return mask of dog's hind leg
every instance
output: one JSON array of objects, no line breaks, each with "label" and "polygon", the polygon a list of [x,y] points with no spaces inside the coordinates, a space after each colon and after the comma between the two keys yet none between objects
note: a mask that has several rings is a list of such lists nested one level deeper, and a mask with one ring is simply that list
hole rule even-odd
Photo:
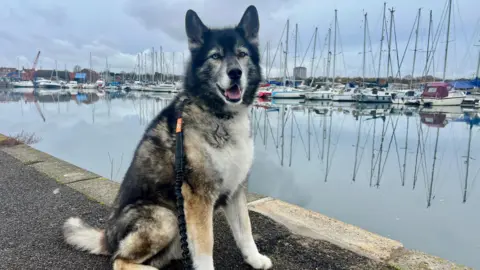
[{"label": "dog's hind leg", "polygon": [[255,269],[269,269],[272,267],[272,263],[270,259],[259,252],[253,238],[246,197],[244,188],[240,186],[230,199],[225,207],[225,212],[227,220],[230,226],[237,245],[241,251],[245,261],[247,263]]},{"label": "dog's hind leg", "polygon": [[115,270],[124,270],[157,269],[151,266],[144,265],[146,261],[165,250],[169,250],[171,245],[175,245],[175,241],[178,237],[177,217],[174,212],[166,208],[154,205],[145,205],[131,208],[121,215],[111,227],[110,237],[114,238],[121,237],[121,228],[127,228],[121,241],[118,242],[118,247],[114,255],[114,262],[113,266]]}]

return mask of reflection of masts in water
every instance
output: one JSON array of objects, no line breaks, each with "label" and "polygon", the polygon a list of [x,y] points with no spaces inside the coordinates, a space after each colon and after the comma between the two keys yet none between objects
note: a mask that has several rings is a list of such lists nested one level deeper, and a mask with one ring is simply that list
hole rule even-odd
[{"label": "reflection of masts in water", "polygon": [[[414,174],[413,183],[413,189],[415,189],[417,180],[418,179],[419,165],[418,158],[420,151],[423,134],[422,124],[420,124],[419,127],[419,129],[417,129],[417,144],[415,162]],[[422,152],[423,154],[423,151]]]},{"label": "reflection of masts in water", "polygon": [[362,120],[360,115],[359,120],[359,126],[357,136],[356,146],[355,150],[355,154],[354,167],[352,181],[355,181],[357,169],[358,159],[358,151],[360,140],[360,136],[361,132]]},{"label": "reflection of masts in water", "polygon": [[328,138],[327,155],[326,167],[325,174],[325,182],[327,182],[328,175],[329,171],[329,169],[330,163],[329,165],[330,160],[330,156],[331,138],[332,120],[332,114],[333,114],[332,110],[329,110],[330,119],[329,130]]},{"label": "reflection of masts in water", "polygon": [[327,137],[326,138],[327,131],[327,127],[326,123],[327,121],[326,117],[323,117],[323,123],[324,121],[323,125],[322,142],[322,147],[321,160],[322,162],[324,158],[325,148],[325,141]]},{"label": "reflection of masts in water", "polygon": [[264,111],[264,135],[263,135],[265,150],[267,147],[267,136],[268,132],[267,129],[268,125],[267,127],[267,118],[268,116],[266,108]]},{"label": "reflection of masts in water", "polygon": [[95,123],[95,104],[92,104],[92,123]]},{"label": "reflection of masts in water", "polygon": [[435,140],[434,154],[432,166],[431,179],[428,191],[428,196],[427,207],[430,207],[431,205],[432,196],[433,192],[433,182],[434,178],[436,161],[437,157],[438,142],[439,136],[439,132],[440,128],[437,128],[436,141]]},{"label": "reflection of masts in water", "polygon": [[378,169],[376,187],[378,188],[380,184],[381,172],[381,166],[383,151],[383,146],[385,135],[385,119],[386,118],[382,117],[382,135],[380,145],[379,154],[379,158]]},{"label": "reflection of masts in water", "polygon": [[405,146],[404,156],[403,169],[402,182],[402,186],[406,185],[405,184],[406,170],[406,164],[407,154],[408,146],[409,122],[409,118],[411,118],[407,116],[407,125],[406,129]]},{"label": "reflection of masts in water", "polygon": [[294,125],[293,119],[294,121],[294,116],[293,114],[294,112],[291,107],[290,110],[291,125],[290,138],[290,150],[289,163],[289,167],[291,167],[292,162],[293,140],[293,135]]},{"label": "reflection of masts in water", "polygon": [[307,111],[308,115],[307,119],[308,123],[308,135],[308,161],[312,160],[311,159],[311,133],[310,129],[311,121],[311,111],[308,109]]},{"label": "reflection of masts in water", "polygon": [[281,128],[281,166],[283,166],[284,156],[284,140],[285,122],[285,106],[282,106],[280,110],[281,114],[281,119],[282,123]]},{"label": "reflection of masts in water", "polygon": [[466,203],[467,198],[468,182],[469,171],[470,159],[471,141],[473,124],[471,123],[470,122],[469,129],[469,135],[467,151],[466,164],[466,171],[464,187],[463,198],[463,203]]},{"label": "reflection of masts in water", "polygon": [[373,136],[372,137],[372,147],[371,164],[370,182],[370,187],[372,186],[373,174],[375,167],[374,168],[375,150],[375,146],[376,128],[376,119],[374,118]]},{"label": "reflection of masts in water", "polygon": [[[38,101],[36,97],[34,97],[34,102],[38,112],[45,123],[46,119],[39,105]],[[43,106],[45,105],[44,103]]]}]

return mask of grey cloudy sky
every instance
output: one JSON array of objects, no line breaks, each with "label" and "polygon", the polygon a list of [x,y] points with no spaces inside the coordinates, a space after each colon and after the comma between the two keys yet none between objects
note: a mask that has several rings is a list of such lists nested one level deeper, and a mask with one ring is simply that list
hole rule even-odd
[{"label": "grey cloudy sky", "polygon": [[[92,53],[93,69],[104,70],[106,57],[113,71],[132,71],[136,63],[137,54],[149,50],[153,45],[157,51],[162,46],[168,62],[172,62],[172,52],[176,52],[175,63],[177,75],[182,73],[182,52],[188,57],[184,20],[185,13],[189,8],[195,10],[207,26],[236,25],[249,4],[255,4],[259,12],[262,52],[269,40],[272,57],[278,45],[287,19],[290,19],[289,68],[293,67],[294,29],[297,22],[299,31],[297,61],[301,62],[306,54],[304,64],[310,71],[313,44],[306,52],[315,27],[318,27],[317,57],[315,65],[317,77],[323,73],[323,60],[317,65],[329,26],[333,23],[334,9],[338,9],[338,29],[336,75],[362,75],[363,25],[363,13],[368,12],[369,30],[373,53],[367,53],[367,75],[373,75],[378,62],[383,1],[379,0],[356,1],[352,0],[323,1],[317,0],[264,0],[260,1],[228,0],[94,0],[74,1],[70,0],[2,0],[0,16],[0,66],[17,66],[18,60],[21,66],[30,67],[37,51],[42,50],[39,67],[54,68],[56,59],[59,69],[72,69],[75,64],[85,67],[89,67],[89,54]],[[447,72],[449,76],[472,76],[476,69],[479,47],[474,47],[480,38],[480,2],[476,0],[453,0],[450,49]],[[405,49],[418,9],[422,8],[419,36],[419,47],[416,75],[420,75],[425,63],[429,10],[433,10],[434,31],[438,26],[447,0],[387,0],[387,8],[394,7],[398,49],[401,58]],[[435,73],[441,76],[446,36],[444,26],[437,47],[437,55],[435,59]],[[411,74],[414,43],[413,36],[402,65],[402,76]],[[272,69],[273,75],[280,74],[279,54]],[[381,74],[386,75],[386,60]],[[392,52],[396,68],[396,52]]]}]

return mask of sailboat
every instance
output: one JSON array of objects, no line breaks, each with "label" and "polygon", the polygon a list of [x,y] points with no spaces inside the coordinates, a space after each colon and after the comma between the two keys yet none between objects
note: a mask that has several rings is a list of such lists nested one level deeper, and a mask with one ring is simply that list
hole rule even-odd
[{"label": "sailboat", "polygon": [[287,79],[288,67],[288,48],[289,38],[288,40],[289,34],[289,20],[287,20],[286,29],[285,55],[284,72],[284,81],[283,85],[282,90],[276,90],[272,91],[271,96],[273,98],[286,98],[295,99],[304,98],[305,96],[305,91],[289,86],[288,85]]},{"label": "sailboat", "polygon": [[440,106],[456,106],[461,105],[466,96],[466,94],[462,91],[458,91],[448,83],[445,82],[447,62],[448,56],[448,52],[450,37],[450,24],[452,8],[452,0],[449,0],[448,9],[448,16],[447,31],[445,53],[444,63],[443,78],[443,82],[437,82],[427,83],[421,96],[423,101],[425,105]]},{"label": "sailboat", "polygon": [[[333,95],[336,93],[335,75],[336,67],[335,69],[336,63],[336,57],[337,27],[338,29],[337,22],[338,22],[337,15],[337,11],[335,8],[334,27],[334,39],[333,66],[332,68],[333,72],[333,76],[332,84],[328,83],[329,78],[330,64],[331,50],[330,52],[331,29],[329,27],[328,34],[328,56],[327,65],[326,88],[321,88],[318,90],[310,92],[305,95],[305,99],[312,100],[331,100]],[[342,87],[345,89],[345,86]]]},{"label": "sailboat", "polygon": [[[357,100],[357,95],[359,95],[361,91],[357,88],[349,88],[345,87],[345,88],[337,92],[332,94],[331,97],[332,101],[353,102]],[[363,61],[362,68],[363,74],[362,76],[363,80],[363,84],[365,84],[365,80],[366,58],[366,49],[367,27],[367,13],[365,13],[364,16],[364,36],[363,57]]]},{"label": "sailboat", "polygon": [[12,86],[15,88],[33,88],[34,86],[33,82],[31,81],[14,81],[16,82],[12,82]]}]

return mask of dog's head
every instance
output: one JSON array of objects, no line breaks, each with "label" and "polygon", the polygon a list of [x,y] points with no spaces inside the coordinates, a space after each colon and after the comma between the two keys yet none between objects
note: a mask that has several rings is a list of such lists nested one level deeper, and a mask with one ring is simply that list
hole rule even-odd
[{"label": "dog's head", "polygon": [[249,105],[253,102],[257,88],[261,80],[261,69],[259,63],[258,37],[259,29],[259,21],[257,9],[253,6],[249,6],[246,10],[238,25],[234,27],[221,29],[211,29],[206,27],[194,11],[188,10],[186,14],[185,23],[191,57],[185,81],[185,91],[207,100],[215,106],[223,105],[234,106],[241,104]]}]

